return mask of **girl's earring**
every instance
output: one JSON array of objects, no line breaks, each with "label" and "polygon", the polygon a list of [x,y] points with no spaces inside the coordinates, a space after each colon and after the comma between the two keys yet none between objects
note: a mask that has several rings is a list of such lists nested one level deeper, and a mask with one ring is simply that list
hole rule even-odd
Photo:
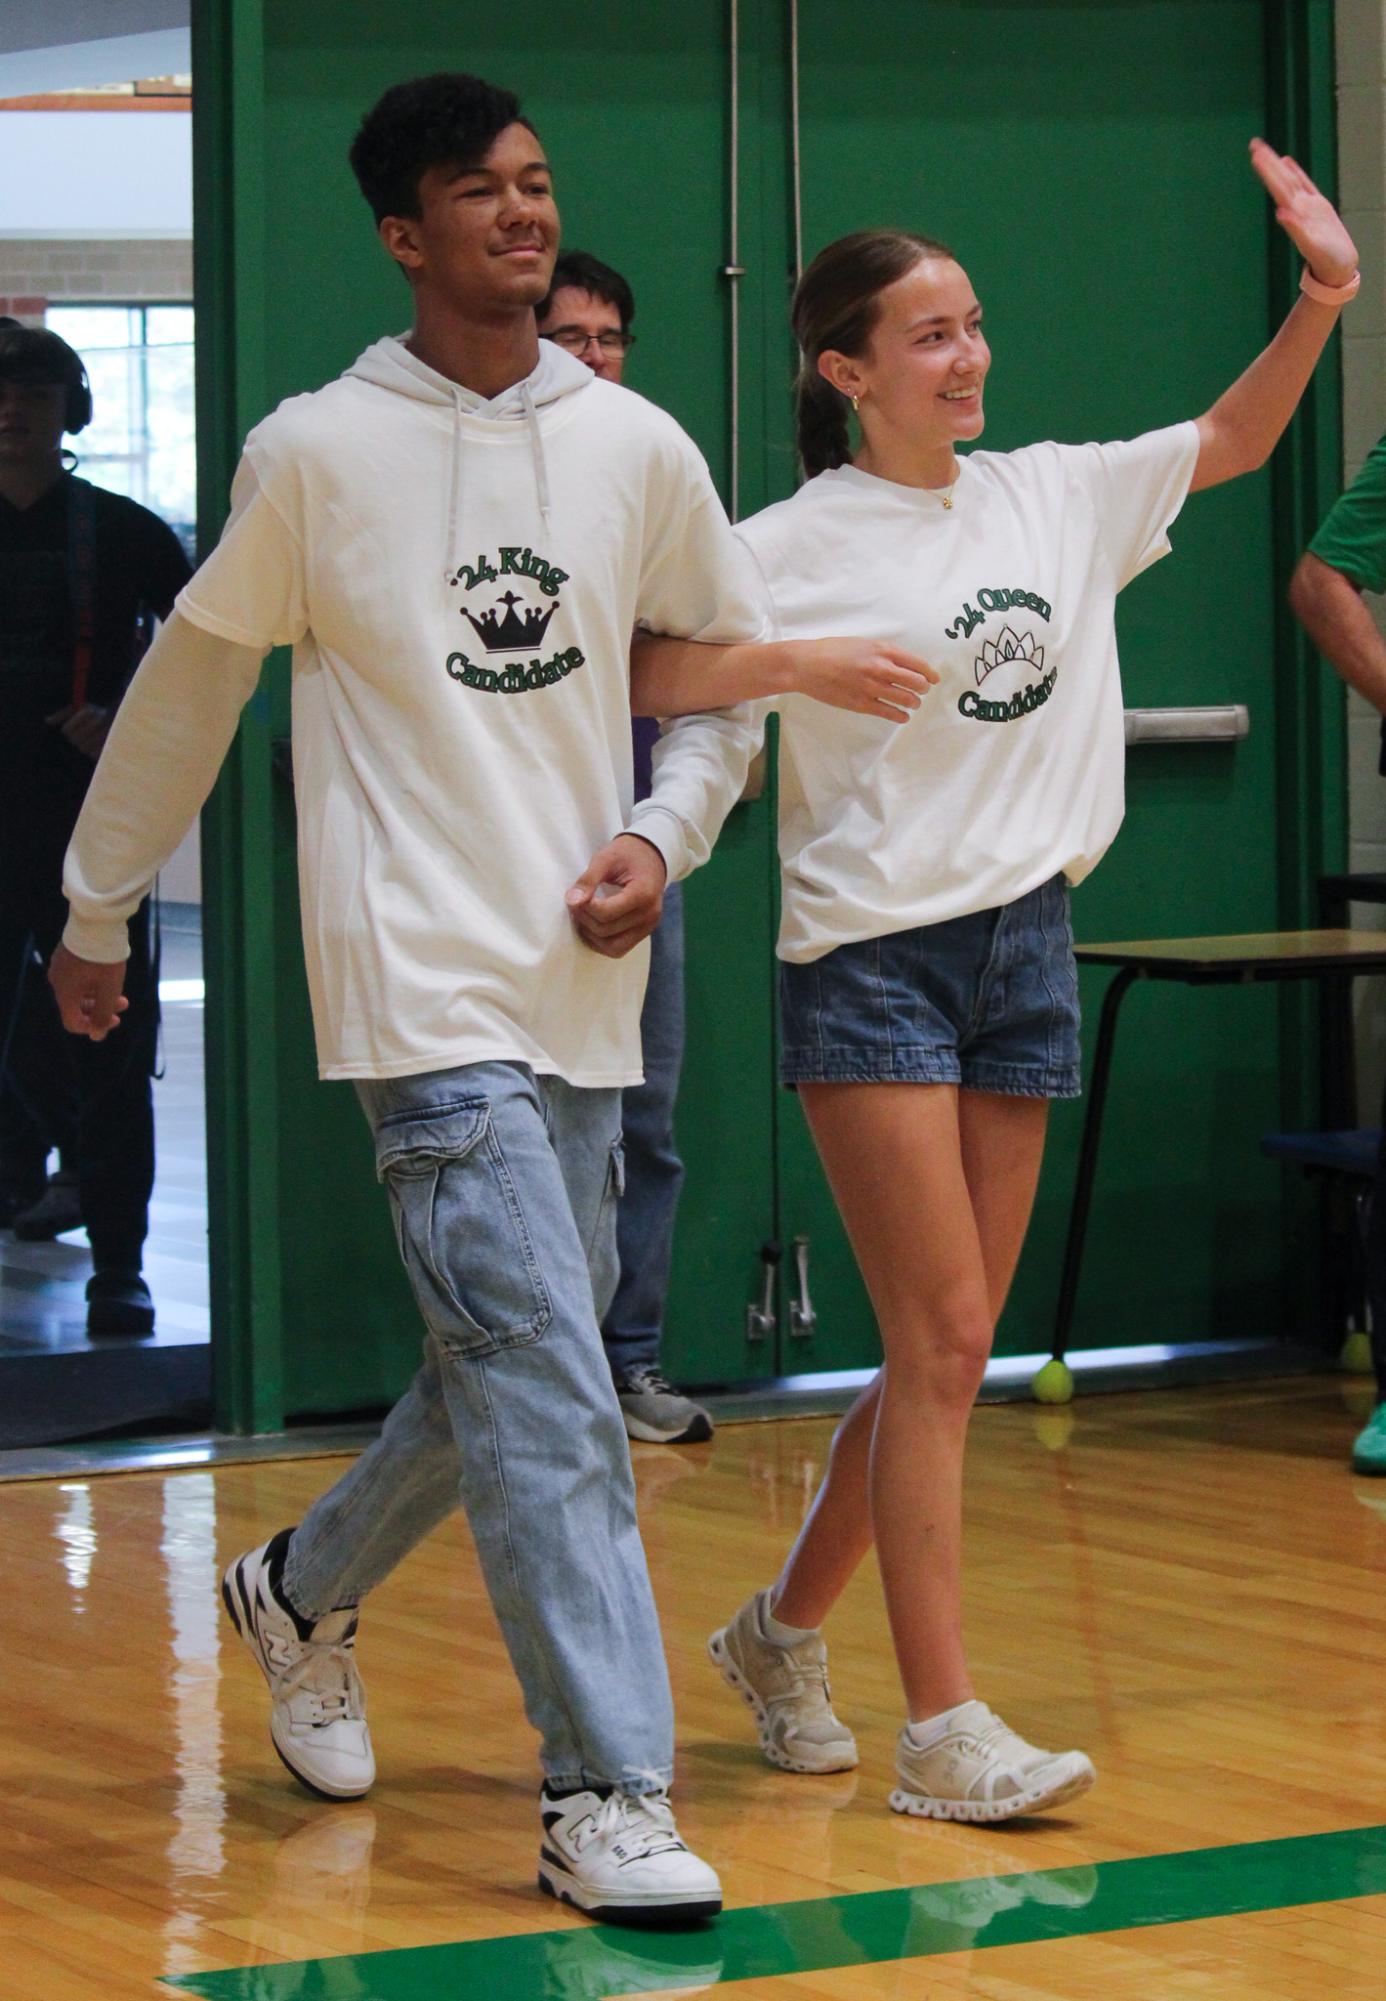
[{"label": "girl's earring", "polygon": [[856,395],[852,395],[850,399],[854,414],[859,413],[859,400]]}]

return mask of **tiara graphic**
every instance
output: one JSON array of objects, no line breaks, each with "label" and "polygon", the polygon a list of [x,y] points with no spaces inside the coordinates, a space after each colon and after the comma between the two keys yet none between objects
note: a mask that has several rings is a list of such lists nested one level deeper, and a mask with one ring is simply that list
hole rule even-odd
[{"label": "tiara graphic", "polygon": [[[531,649],[541,643],[548,626],[559,606],[557,602],[544,609],[525,607],[523,619],[515,609],[523,603],[513,592],[506,592],[499,602],[478,619],[464,606],[462,612],[475,631],[488,652],[499,653]],[[503,618],[499,613],[500,604],[509,607]]]},{"label": "tiara graphic", "polygon": [[1034,635],[1030,632],[1020,638],[1007,624],[994,643],[988,640],[983,643],[982,652],[975,662],[976,680],[979,686],[998,667],[1017,660],[1037,670],[1042,670],[1044,661],[1044,647],[1036,645]]}]

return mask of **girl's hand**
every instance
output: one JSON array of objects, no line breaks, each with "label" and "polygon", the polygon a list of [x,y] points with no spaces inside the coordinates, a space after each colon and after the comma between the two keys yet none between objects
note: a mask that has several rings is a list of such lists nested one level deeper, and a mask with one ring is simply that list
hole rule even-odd
[{"label": "girl's hand", "polygon": [[930,664],[898,647],[867,639],[847,638],[791,642],[785,647],[790,659],[789,689],[830,706],[880,717],[895,723],[906,722],[941,676]]},{"label": "girl's hand", "polygon": [[1346,284],[1360,267],[1356,246],[1334,208],[1293,158],[1279,155],[1264,141],[1257,137],[1250,142],[1251,163],[1276,205],[1276,218],[1302,256],[1313,278],[1334,288]]}]

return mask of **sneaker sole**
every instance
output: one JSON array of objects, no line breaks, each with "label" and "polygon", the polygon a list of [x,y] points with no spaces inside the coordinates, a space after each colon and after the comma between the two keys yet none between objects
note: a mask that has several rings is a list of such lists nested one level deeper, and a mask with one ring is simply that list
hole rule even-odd
[{"label": "sneaker sole", "polygon": [[683,1898],[667,1899],[658,1903],[646,1901],[613,1902],[597,1898],[583,1888],[571,1874],[545,1862],[538,1870],[538,1887],[542,1892],[596,1920],[633,1928],[660,1930],[691,1928],[719,1915],[723,1907],[721,1898],[692,1893]]},{"label": "sneaker sole", "polygon": [[889,1805],[896,1813],[939,1820],[973,1823],[994,1822],[1051,1810],[1087,1792],[1095,1782],[1096,1772],[1090,1768],[1057,1786],[999,1801],[979,1802],[917,1794],[899,1786],[889,1795]]},{"label": "sneaker sole", "polygon": [[141,1338],[150,1336],[155,1332],[156,1320],[154,1307],[118,1306],[105,1305],[98,1310],[89,1310],[86,1325],[87,1336],[91,1339],[113,1338]]},{"label": "sneaker sole", "polygon": [[709,1657],[727,1683],[750,1707],[756,1720],[760,1747],[767,1760],[778,1768],[797,1774],[819,1776],[855,1769],[859,1761],[854,1744],[850,1754],[844,1753],[833,1758],[832,1762],[814,1763],[793,1760],[774,1743],[769,1734],[766,1707],[735,1664],[725,1645],[726,1631],[723,1627],[710,1636],[707,1647]]},{"label": "sneaker sole", "polygon": [[663,1431],[630,1415],[623,1408],[622,1415],[627,1436],[638,1442],[657,1444],[677,1444],[707,1442],[714,1435],[710,1419],[700,1414],[684,1429],[677,1431]]},{"label": "sneaker sole", "polygon": [[[221,1594],[226,1611],[237,1634],[255,1661],[267,1684],[272,1686],[255,1638],[245,1586],[240,1574],[241,1559],[237,1559],[224,1573],[221,1584]],[[346,1790],[332,1790],[310,1777],[291,1760],[275,1736],[272,1712],[270,1727],[271,1743],[277,1757],[294,1779],[315,1797],[328,1801],[350,1800],[363,1797],[370,1791],[372,1782],[363,1787]]]}]

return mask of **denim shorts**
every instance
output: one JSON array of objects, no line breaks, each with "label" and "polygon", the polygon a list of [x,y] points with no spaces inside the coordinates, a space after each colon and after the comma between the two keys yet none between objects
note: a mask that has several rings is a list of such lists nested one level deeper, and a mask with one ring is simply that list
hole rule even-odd
[{"label": "denim shorts", "polygon": [[878,1081],[952,1084],[983,1092],[1049,1098],[1080,1096],[1079,1001],[1066,882],[1060,875],[1012,903],[926,926],[845,944],[806,964],[781,964],[782,1083]]}]

